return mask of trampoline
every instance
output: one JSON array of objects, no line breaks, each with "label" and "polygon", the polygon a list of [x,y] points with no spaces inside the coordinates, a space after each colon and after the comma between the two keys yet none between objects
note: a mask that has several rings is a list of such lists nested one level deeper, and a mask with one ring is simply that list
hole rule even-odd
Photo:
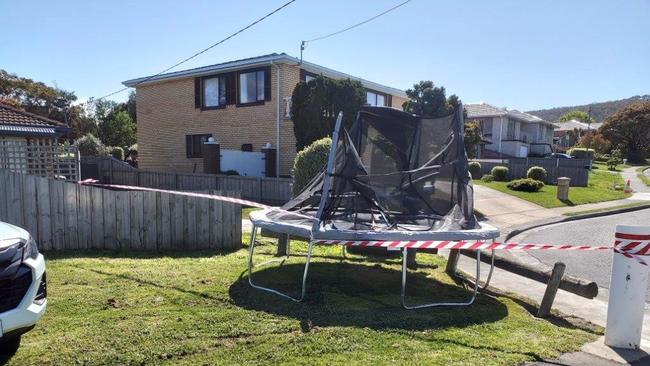
[{"label": "trampoline", "polygon": [[[464,144],[463,108],[461,104],[456,110],[447,116],[436,118],[421,117],[386,107],[362,107],[354,123],[349,129],[342,125],[342,112],[338,115],[332,136],[332,142],[326,167],[297,196],[279,209],[273,208],[251,212],[250,217],[253,227],[249,249],[248,271],[249,283],[254,288],[270,292],[297,302],[305,300],[309,266],[313,247],[318,240],[384,240],[388,241],[431,240],[461,241],[466,240],[493,240],[499,236],[498,229],[477,220],[473,212],[473,191]],[[300,296],[292,296],[284,292],[256,284],[253,280],[253,257],[258,228],[281,234],[307,239],[308,243]],[[403,307],[409,309],[440,306],[463,306],[473,304],[479,289],[481,252],[477,250],[476,277],[471,298],[462,302],[435,302],[413,305],[406,304],[407,250],[418,250],[413,248],[400,248],[402,256],[402,280],[400,301]],[[486,285],[491,277],[494,266],[492,262]]]}]

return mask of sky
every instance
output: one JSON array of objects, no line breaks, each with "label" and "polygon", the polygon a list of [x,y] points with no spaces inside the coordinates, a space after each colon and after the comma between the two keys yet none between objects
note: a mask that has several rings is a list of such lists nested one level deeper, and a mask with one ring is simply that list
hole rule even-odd
[{"label": "sky", "polygon": [[[592,1],[532,1],[510,0],[472,1],[413,0],[396,10],[360,27],[331,38],[308,44],[304,54],[305,60],[392,87],[407,89],[420,80],[432,80],[436,86],[444,86],[449,94],[457,94],[465,103],[486,102],[497,106],[525,110],[574,105],[625,98],[635,95],[650,94],[650,0]],[[0,68],[74,92],[81,100],[102,96],[122,88],[121,81],[156,73],[212,44],[283,4],[287,0],[187,1],[36,1],[2,0],[0,4],[1,35],[0,40]],[[375,15],[404,0],[298,0],[288,7],[245,32],[172,71],[277,52],[299,57],[299,42],[339,30]],[[120,101],[128,97],[125,91],[111,98]]]}]

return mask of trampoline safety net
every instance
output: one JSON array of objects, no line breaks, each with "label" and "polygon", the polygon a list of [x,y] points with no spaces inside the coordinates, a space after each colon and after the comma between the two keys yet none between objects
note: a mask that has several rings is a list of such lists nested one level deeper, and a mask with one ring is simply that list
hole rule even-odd
[{"label": "trampoline safety net", "polygon": [[[449,116],[437,118],[420,117],[387,107],[362,107],[350,131],[341,127],[336,145],[335,156],[331,174],[327,174],[326,168],[306,186],[302,192],[282,207],[284,211],[276,210],[268,213],[269,219],[278,222],[293,222],[297,224],[308,224],[309,220],[302,215],[318,218],[322,226],[334,230],[387,231],[451,231],[477,229],[479,225],[473,213],[473,190],[463,138],[464,134],[462,105]],[[327,195],[321,217],[316,217],[323,193]],[[328,192],[323,192],[324,179],[331,179]],[[290,214],[298,211],[301,215]]]}]

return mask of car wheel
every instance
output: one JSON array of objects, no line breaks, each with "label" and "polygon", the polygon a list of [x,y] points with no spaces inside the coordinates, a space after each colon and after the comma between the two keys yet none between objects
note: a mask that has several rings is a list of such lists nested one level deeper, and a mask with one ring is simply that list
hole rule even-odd
[{"label": "car wheel", "polygon": [[20,336],[16,337],[6,341],[2,341],[2,343],[0,343],[0,360],[2,360],[4,355],[5,356],[11,356],[16,352],[20,345],[21,339]]}]

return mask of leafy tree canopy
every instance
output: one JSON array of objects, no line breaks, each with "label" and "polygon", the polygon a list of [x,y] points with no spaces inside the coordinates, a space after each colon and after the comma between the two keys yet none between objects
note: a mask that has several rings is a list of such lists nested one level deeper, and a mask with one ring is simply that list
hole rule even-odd
[{"label": "leafy tree canopy", "polygon": [[598,131],[606,138],[626,153],[627,158],[634,163],[643,163],[646,157],[650,152],[650,100],[627,105],[608,117]]},{"label": "leafy tree canopy", "polygon": [[566,113],[561,116],[558,120],[558,122],[566,122],[571,120],[575,120],[580,121],[586,123],[593,123],[596,121],[592,118],[591,118],[587,112],[578,110],[574,110]]},{"label": "leafy tree canopy", "polygon": [[449,114],[460,104],[460,100],[456,95],[452,95],[447,98],[445,88],[434,86],[433,81],[421,81],[415,84],[412,89],[405,90],[409,99],[402,106],[404,111],[421,116],[436,117],[441,117]]},{"label": "leafy tree canopy", "polygon": [[96,131],[96,126],[92,118],[86,114],[82,105],[72,105],[78,99],[74,93],[56,87],[52,87],[40,82],[27,78],[21,77],[0,69],[0,100],[4,103],[25,111],[46,117],[63,123],[67,123],[72,129],[72,138],[77,138],[88,133],[92,133]]},{"label": "leafy tree canopy", "polygon": [[477,148],[481,141],[482,136],[480,126],[478,122],[474,120],[470,120],[465,122],[464,129],[464,142],[465,148],[468,158],[476,158],[476,152]]},{"label": "leafy tree canopy", "polygon": [[294,126],[294,133],[296,137],[296,147],[299,151],[313,142],[330,134],[333,129],[339,111],[343,111],[343,125],[349,128],[356,118],[358,110],[366,102],[366,95],[365,90],[360,82],[348,79],[336,80],[326,78],[321,75],[307,83],[303,82],[298,83],[294,89],[292,96],[291,113]]}]

